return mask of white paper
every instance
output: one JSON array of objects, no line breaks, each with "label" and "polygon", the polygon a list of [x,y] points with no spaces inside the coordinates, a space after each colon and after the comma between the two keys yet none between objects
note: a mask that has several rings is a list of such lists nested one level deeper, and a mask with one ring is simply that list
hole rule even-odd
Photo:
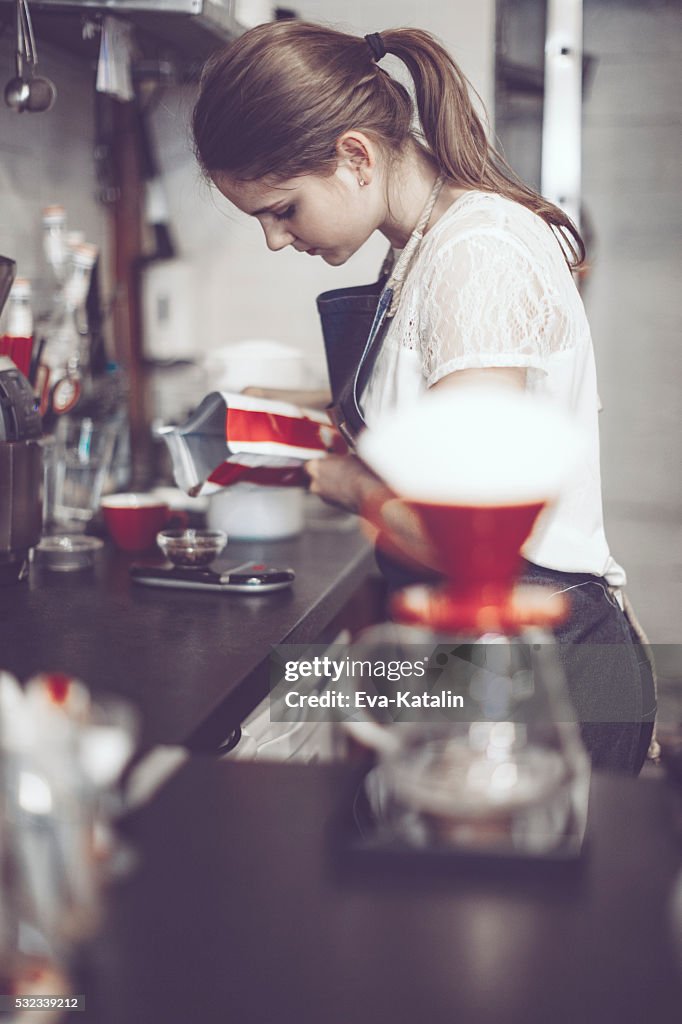
[{"label": "white paper", "polygon": [[125,21],[107,15],[103,20],[96,83],[97,91],[111,95],[123,101],[131,101],[134,97],[131,68],[133,49],[132,27]]}]

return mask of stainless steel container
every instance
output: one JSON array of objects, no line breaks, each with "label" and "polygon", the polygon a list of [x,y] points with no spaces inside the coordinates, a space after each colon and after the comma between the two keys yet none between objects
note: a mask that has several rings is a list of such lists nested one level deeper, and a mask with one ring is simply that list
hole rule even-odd
[{"label": "stainless steel container", "polygon": [[[42,474],[41,423],[33,391],[28,381],[9,358],[0,355],[0,584],[15,582],[25,577],[29,550],[39,542],[42,524]],[[0,312],[9,293],[14,276],[15,264],[5,257],[0,257]]]}]

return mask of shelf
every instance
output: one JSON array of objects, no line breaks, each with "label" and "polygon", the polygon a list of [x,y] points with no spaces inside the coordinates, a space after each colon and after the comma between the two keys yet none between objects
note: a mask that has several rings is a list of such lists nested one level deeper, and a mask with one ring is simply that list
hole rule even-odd
[{"label": "shelf", "polygon": [[[30,0],[30,11],[38,40],[54,45],[77,57],[90,61],[97,60],[100,36],[97,26],[104,16],[120,17],[135,27],[135,37],[144,60],[171,60],[176,67],[179,78],[194,79],[207,57],[215,50],[241,33],[242,29],[232,16],[232,7],[213,0],[79,0]],[[14,0],[0,0],[0,16],[6,21],[14,21]],[[84,39],[84,28],[88,23],[95,28]]]}]

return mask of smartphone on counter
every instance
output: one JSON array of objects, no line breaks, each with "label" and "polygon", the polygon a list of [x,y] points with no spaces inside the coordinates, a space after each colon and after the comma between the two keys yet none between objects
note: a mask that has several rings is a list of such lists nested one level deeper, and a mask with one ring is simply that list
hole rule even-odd
[{"label": "smartphone on counter", "polygon": [[130,572],[133,582],[144,585],[190,589],[229,593],[252,594],[267,593],[284,589],[292,585],[295,578],[295,571],[289,568],[275,568],[256,562],[248,562],[221,572],[206,568],[187,568],[176,566],[131,565]]}]

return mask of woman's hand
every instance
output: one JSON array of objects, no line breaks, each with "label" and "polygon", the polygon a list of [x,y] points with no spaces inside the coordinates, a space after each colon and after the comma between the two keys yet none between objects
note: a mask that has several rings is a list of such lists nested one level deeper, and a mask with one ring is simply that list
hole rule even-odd
[{"label": "woman's hand", "polygon": [[355,513],[359,513],[372,492],[383,490],[382,482],[355,455],[330,455],[324,458],[315,459],[306,463],[304,469],[310,479],[310,491],[329,503]]},{"label": "woman's hand", "polygon": [[310,491],[329,503],[365,517],[369,531],[373,536],[378,530],[382,536],[381,546],[391,555],[408,565],[438,569],[438,558],[424,532],[420,518],[415,510],[394,495],[381,480],[354,455],[332,455],[310,461],[304,467],[310,479]]}]

